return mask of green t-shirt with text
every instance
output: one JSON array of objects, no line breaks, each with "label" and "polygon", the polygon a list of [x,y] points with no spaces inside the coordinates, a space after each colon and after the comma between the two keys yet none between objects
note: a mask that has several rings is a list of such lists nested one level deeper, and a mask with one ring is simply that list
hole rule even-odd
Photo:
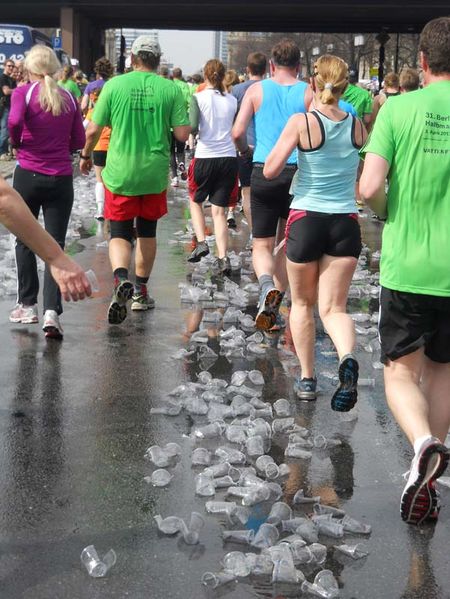
[{"label": "green t-shirt with text", "polygon": [[342,96],[342,99],[352,104],[356,111],[359,118],[363,118],[365,114],[369,114],[372,113],[373,107],[373,101],[371,95],[368,91],[363,89],[356,85],[348,84],[347,88]]},{"label": "green t-shirt with text", "polygon": [[392,97],[381,108],[370,137],[362,153],[374,153],[386,159],[390,163],[387,219],[383,233],[380,279],[382,285],[390,289],[412,293],[450,297],[450,81],[432,83],[424,89]]},{"label": "green t-shirt with text", "polygon": [[71,79],[69,79],[65,81],[61,80],[58,81],[58,85],[68,91],[77,99],[81,96],[81,92],[79,88],[75,82]]},{"label": "green t-shirt with text", "polygon": [[106,166],[102,172],[102,176],[105,186],[114,193],[127,196],[133,196],[160,193],[167,188],[171,137],[171,128],[190,124],[183,95],[173,83],[152,72],[134,71],[109,80],[104,86],[95,107],[92,117],[93,122],[101,126],[109,126],[112,130]]}]

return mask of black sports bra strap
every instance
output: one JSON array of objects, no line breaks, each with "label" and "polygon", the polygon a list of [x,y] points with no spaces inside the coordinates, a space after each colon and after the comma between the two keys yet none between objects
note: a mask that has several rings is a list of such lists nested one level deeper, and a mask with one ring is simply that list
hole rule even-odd
[{"label": "black sports bra strap", "polygon": [[309,146],[311,150],[312,148],[312,142],[310,128],[309,121],[307,115],[307,113],[305,113],[305,118],[307,129],[307,133],[309,142]]}]

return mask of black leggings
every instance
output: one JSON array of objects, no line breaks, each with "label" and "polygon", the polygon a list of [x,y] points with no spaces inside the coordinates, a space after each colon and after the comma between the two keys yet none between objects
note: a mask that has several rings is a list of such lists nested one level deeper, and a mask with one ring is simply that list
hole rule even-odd
[{"label": "black leggings", "polygon": [[[110,221],[110,231],[111,239],[116,238],[123,238],[131,243],[134,237],[134,219],[129,220],[121,221]],[[157,221],[151,221],[138,216],[136,219],[136,236],[139,238],[156,238]]]},{"label": "black leggings", "polygon": [[172,133],[171,150],[170,161],[170,165],[172,177],[177,176],[178,168],[178,163],[185,163],[185,142],[179,142]]},{"label": "black leggings", "polygon": [[[71,175],[63,176],[51,176],[29,171],[17,166],[14,172],[13,187],[22,197],[34,216],[38,218],[41,208],[43,213],[45,229],[58,243],[63,249],[73,203],[73,179]],[[17,238],[15,247],[18,281],[18,302],[28,306],[36,304],[39,290],[39,281],[35,254]],[[45,268],[43,296],[44,310],[55,310],[58,314],[62,313],[61,293],[51,274],[47,264]]]}]

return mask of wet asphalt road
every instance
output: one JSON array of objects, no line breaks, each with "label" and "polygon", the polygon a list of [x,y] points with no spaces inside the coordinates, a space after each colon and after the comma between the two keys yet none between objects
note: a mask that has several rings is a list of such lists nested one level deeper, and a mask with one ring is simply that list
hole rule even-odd
[{"label": "wet asphalt road", "polygon": [[[158,305],[151,313],[132,314],[121,327],[109,327],[104,319],[112,284],[106,248],[95,248],[101,237],[82,239],[77,259],[87,268],[95,269],[102,289],[92,300],[66,306],[63,321],[65,336],[63,343],[46,342],[39,327],[10,325],[6,319],[14,299],[0,301],[0,444],[0,599],[114,599],[118,598],[185,599],[220,596],[232,599],[299,596],[301,592],[275,588],[261,581],[236,584],[211,595],[203,589],[199,581],[203,572],[220,570],[220,559],[227,551],[243,549],[235,545],[222,545],[220,518],[208,515],[199,546],[188,546],[178,539],[160,536],[153,521],[153,514],[188,516],[193,509],[204,513],[204,498],[194,496],[194,478],[190,463],[191,441],[183,436],[189,434],[193,420],[184,411],[179,417],[150,416],[150,409],[178,384],[194,379],[201,366],[170,360],[170,355],[186,345],[185,328],[194,332],[200,316],[179,302],[178,282],[186,280],[185,246],[167,244],[173,232],[183,227],[186,206],[176,199],[159,229],[159,251],[150,289]],[[345,443],[332,451],[315,453],[309,464],[293,460],[292,472],[284,487],[287,502],[299,487],[321,497],[324,503],[343,507],[350,515],[373,525],[372,536],[366,542],[371,556],[353,563],[335,560],[330,550],[327,564],[339,578],[342,597],[362,599],[441,599],[450,597],[449,551],[450,527],[450,490],[442,488],[443,510],[437,527],[411,528],[400,521],[398,500],[411,455],[406,441],[395,426],[385,404],[381,371],[372,369],[372,356],[359,348],[362,376],[376,378],[375,388],[361,388],[357,421],[352,424],[341,420],[328,408],[333,388],[325,379],[319,380],[323,392],[316,403],[297,403],[297,422],[325,435],[339,434]],[[264,401],[292,396],[292,380],[282,368],[283,354],[273,347],[264,359],[227,361],[222,356],[211,369],[212,375],[229,380],[234,369],[259,368],[265,376]],[[155,489],[142,480],[153,471],[142,455],[149,446],[170,441],[181,443],[183,456],[174,470],[175,477],[167,489]],[[118,555],[117,564],[104,579],[91,579],[79,562],[82,548],[93,543],[102,555],[112,546]],[[328,338],[318,336],[318,371],[335,369],[336,358],[324,358],[319,351],[332,349]],[[364,222],[366,240],[375,248],[379,247],[380,223]],[[289,331],[273,341],[275,345],[291,347]],[[283,448],[274,444],[271,453],[278,462],[283,461]],[[246,240],[246,233],[232,240],[238,250]],[[210,345],[218,349],[212,330]],[[183,191],[177,190],[175,198],[182,198]]]}]

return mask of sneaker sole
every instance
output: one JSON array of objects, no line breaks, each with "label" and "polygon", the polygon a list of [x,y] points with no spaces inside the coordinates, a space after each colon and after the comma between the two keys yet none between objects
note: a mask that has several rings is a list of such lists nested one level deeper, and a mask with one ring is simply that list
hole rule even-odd
[{"label": "sneaker sole", "polygon": [[255,319],[256,328],[260,330],[268,331],[275,325],[276,317],[276,313],[282,301],[282,295],[280,291],[276,289],[271,289],[268,293],[265,299],[264,306],[261,307]]},{"label": "sneaker sole", "polygon": [[317,399],[317,392],[296,391],[294,388],[294,391],[298,399],[312,401]]},{"label": "sneaker sole", "polygon": [[45,338],[51,339],[62,340],[63,338],[63,334],[57,328],[52,326],[50,326],[43,328],[43,329],[45,336]]},{"label": "sneaker sole", "polygon": [[126,319],[127,313],[126,303],[131,300],[134,292],[134,285],[129,281],[123,281],[115,288],[114,293],[115,297],[108,308],[108,320],[109,324],[121,324]]},{"label": "sneaker sole", "polygon": [[[428,484],[441,476],[447,467],[449,459],[449,454],[448,450],[444,445],[438,444],[434,444],[429,446],[422,454],[418,466],[418,478],[411,484],[407,484],[401,496],[400,509],[401,516],[404,521],[409,524],[420,524],[429,517],[433,509],[433,497]],[[434,456],[438,456],[439,460],[430,473],[429,471],[430,461]]]},{"label": "sneaker sole", "polygon": [[138,302],[133,302],[131,305],[131,310],[134,311],[145,311],[156,308],[155,307],[155,304],[151,305],[152,304],[147,304],[145,305]]},{"label": "sneaker sole", "polygon": [[359,363],[353,358],[347,358],[340,364],[338,373],[340,384],[338,388],[333,395],[331,402],[331,408],[335,411],[345,412],[351,410],[357,402],[357,388],[356,390],[359,374]]},{"label": "sneaker sole", "polygon": [[17,324],[19,323],[24,324],[38,324],[39,321],[38,318],[33,318],[23,319],[19,318],[17,319],[9,317],[9,322]]},{"label": "sneaker sole", "polygon": [[187,261],[191,263],[195,263],[200,262],[201,258],[205,257],[206,256],[210,253],[209,249],[203,251],[198,254],[193,258],[188,258]]}]

